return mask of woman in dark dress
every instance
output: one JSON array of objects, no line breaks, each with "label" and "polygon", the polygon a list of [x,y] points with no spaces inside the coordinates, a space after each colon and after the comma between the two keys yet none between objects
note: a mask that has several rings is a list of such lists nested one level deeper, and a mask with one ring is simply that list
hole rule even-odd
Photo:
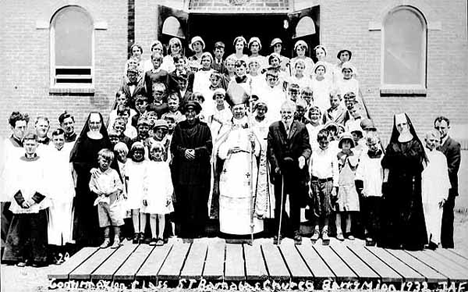
[{"label": "woman in dark dress", "polygon": [[196,116],[200,113],[201,107],[197,102],[189,101],[184,105],[184,113],[186,116],[186,120],[179,123],[175,128],[171,145],[171,151],[174,156],[172,166],[172,175],[176,198],[175,199],[175,210],[176,222],[179,229],[178,235],[181,237],[190,238],[202,236],[204,231],[205,224],[208,217],[208,209],[207,205],[210,189],[211,168],[210,163],[212,148],[212,140],[209,126],[205,123],[200,121]]},{"label": "woman in dark dress", "polygon": [[417,135],[411,122],[406,114],[399,114],[394,117],[394,123],[392,135],[384,157],[382,161],[384,172],[383,194],[384,196],[385,210],[382,234],[382,242],[380,243],[383,247],[394,248],[401,248],[411,250],[420,250],[424,248],[427,240],[421,193],[421,176],[426,158],[423,146]]},{"label": "woman in dark dress", "polygon": [[[97,112],[91,112],[88,117],[82,130],[70,155],[70,160],[76,173],[76,194],[74,202],[74,220],[73,237],[78,246],[96,246],[100,241],[101,233],[99,228],[99,224],[97,211],[94,205],[95,197],[89,188],[90,174],[91,168],[98,168],[97,157],[97,153],[104,148],[113,149],[105,128],[103,118],[101,114]],[[114,159],[113,168],[117,170]]]}]

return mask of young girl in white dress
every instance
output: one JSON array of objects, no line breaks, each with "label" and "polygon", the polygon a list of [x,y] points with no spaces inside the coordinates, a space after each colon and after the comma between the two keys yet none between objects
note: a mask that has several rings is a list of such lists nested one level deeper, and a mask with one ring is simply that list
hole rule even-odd
[{"label": "young girl in white dress", "polygon": [[131,147],[130,154],[129,152],[130,159],[127,160],[125,168],[125,174],[128,181],[127,184],[127,198],[126,202],[127,210],[130,210],[132,214],[132,219],[134,230],[134,234],[133,243],[140,243],[144,241],[144,232],[146,224],[146,215],[140,214],[143,201],[144,190],[143,185],[143,179],[148,163],[145,159],[145,146],[140,142],[135,142]]},{"label": "young girl in white dress", "polygon": [[150,159],[143,180],[144,191],[142,212],[150,215],[150,223],[152,238],[149,245],[156,246],[160,246],[164,245],[164,239],[165,215],[171,213],[173,210],[172,201],[173,187],[169,165],[168,163],[163,161],[163,159],[165,148],[163,144],[158,142],[151,145],[150,152]]}]

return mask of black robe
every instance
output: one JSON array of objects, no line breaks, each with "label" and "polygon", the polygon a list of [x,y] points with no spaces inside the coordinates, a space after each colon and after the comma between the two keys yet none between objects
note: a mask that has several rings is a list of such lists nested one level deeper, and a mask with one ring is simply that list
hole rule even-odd
[{"label": "black robe", "polygon": [[382,162],[383,169],[389,169],[388,183],[384,186],[384,199],[383,206],[385,206],[383,222],[382,239],[381,245],[385,247],[394,248],[402,248],[410,250],[422,250],[427,242],[427,236],[423,211],[421,193],[421,174],[423,170],[424,151],[421,142],[415,138],[407,142],[391,142],[388,146]]},{"label": "black robe", "polygon": [[[181,122],[175,127],[171,145],[171,151],[174,156],[172,166],[172,175],[175,192],[175,212],[176,220],[180,228],[180,236],[185,237],[196,237],[202,235],[206,220],[208,216],[208,209],[207,205],[210,189],[211,168],[210,164],[210,160],[212,149],[212,141],[210,129],[207,124],[196,120],[194,124],[190,125],[186,120]],[[191,161],[185,158],[185,149],[195,149],[195,159]]]},{"label": "black robe", "polygon": [[96,245],[101,237],[99,226],[98,215],[94,201],[96,198],[95,194],[91,192],[89,188],[90,175],[90,169],[98,167],[98,152],[104,148],[112,149],[112,146],[104,138],[97,140],[91,139],[85,135],[81,140],[77,141],[76,149],[70,159],[77,174],[76,195],[74,201],[74,220],[73,237],[79,245]]}]

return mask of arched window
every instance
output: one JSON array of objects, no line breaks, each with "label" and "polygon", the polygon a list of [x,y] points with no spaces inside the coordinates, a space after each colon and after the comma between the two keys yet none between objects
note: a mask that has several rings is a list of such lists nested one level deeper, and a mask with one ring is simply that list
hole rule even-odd
[{"label": "arched window", "polygon": [[93,33],[94,29],[92,20],[88,13],[82,8],[77,6],[67,6],[56,13],[52,19],[51,30],[51,85],[56,87],[65,86],[91,86],[93,83],[93,42]]},{"label": "arched window", "polygon": [[305,16],[301,18],[297,24],[293,38],[298,38],[306,36],[315,34],[316,32],[315,24],[311,17],[307,16]]},{"label": "arched window", "polygon": [[426,88],[426,46],[427,27],[426,22],[422,14],[417,10],[412,7],[406,6],[401,6],[390,11],[384,20],[383,27],[383,68],[382,85],[390,87],[424,89]]}]

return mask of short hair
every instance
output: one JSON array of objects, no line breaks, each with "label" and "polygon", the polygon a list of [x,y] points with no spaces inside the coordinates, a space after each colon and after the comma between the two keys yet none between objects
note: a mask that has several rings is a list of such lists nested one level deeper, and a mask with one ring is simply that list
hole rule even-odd
[{"label": "short hair", "polygon": [[144,95],[137,95],[135,98],[135,103],[140,102],[138,101],[143,101],[148,102],[148,97]]},{"label": "short hair", "polygon": [[322,129],[318,132],[317,137],[317,141],[324,140],[322,139],[327,139],[328,141],[329,135],[329,131],[326,129]]},{"label": "short hair", "polygon": [[225,49],[223,48],[225,48],[225,44],[221,41],[217,41],[214,45],[214,49],[221,48]]},{"label": "short hair", "polygon": [[293,101],[287,100],[286,101],[282,103],[280,111],[281,111],[285,108],[290,109],[294,112],[296,111],[296,105]]},{"label": "short hair", "polygon": [[114,127],[116,124],[120,124],[124,126],[125,129],[127,125],[125,119],[126,118],[120,117],[116,117],[114,121],[114,123],[112,126]]},{"label": "short hair", "polygon": [[115,156],[113,152],[109,149],[107,148],[103,148],[105,149],[101,149],[98,153],[98,158],[101,157],[105,159],[110,161],[111,162],[113,161]]},{"label": "short hair", "polygon": [[49,119],[47,117],[43,116],[40,116],[36,117],[35,121],[35,125],[41,120],[42,120],[46,121],[49,126],[50,124]]},{"label": "short hair", "polygon": [[450,121],[447,117],[443,116],[439,116],[435,118],[434,123],[434,127],[436,123],[439,122],[439,123],[443,121],[445,121],[447,124],[447,126],[450,126]]},{"label": "short hair", "polygon": [[166,91],[167,89],[167,85],[166,87],[165,83],[159,82],[154,82],[156,83],[152,83],[152,89],[153,91],[160,90]]},{"label": "short hair", "polygon": [[151,60],[155,59],[161,61],[163,60],[163,57],[159,52],[155,51],[151,54]]},{"label": "short hair", "polygon": [[51,135],[53,136],[51,137],[55,136],[64,135],[65,133],[65,131],[61,128],[57,128],[59,129],[54,130]]},{"label": "short hair", "polygon": [[235,62],[235,66],[238,67],[242,66],[246,68],[247,68],[247,64],[244,60],[240,59]]},{"label": "short hair", "polygon": [[61,124],[63,123],[65,119],[70,118],[71,118],[73,122],[75,122],[74,117],[66,111],[65,111],[61,114],[60,115],[58,119],[59,123]]},{"label": "short hair", "polygon": [[17,111],[14,111],[10,116],[8,122],[9,120],[9,124],[13,127],[15,127],[17,121],[25,121],[27,125],[29,122],[29,118],[28,114],[24,114]]},{"label": "short hair", "polygon": [[380,140],[379,136],[377,132],[367,132],[365,140],[366,140],[366,144],[368,145],[372,143],[378,143]]},{"label": "short hair", "polygon": [[197,99],[201,100],[202,103],[203,101],[204,103],[205,99],[202,93],[198,92],[194,92],[191,97],[193,101],[194,100]]},{"label": "short hair", "polygon": [[186,63],[186,59],[182,56],[181,55],[177,55],[173,57],[173,62],[176,63],[177,63],[181,60],[185,61],[183,62]]},{"label": "short hair", "polygon": [[228,56],[225,61],[226,62],[224,62],[226,66],[228,62],[233,62],[235,65],[236,61],[235,57],[231,56]]},{"label": "short hair", "polygon": [[179,102],[180,105],[180,101],[179,96],[176,92],[171,92],[173,93],[170,93],[167,97],[168,102],[170,100],[175,100]]},{"label": "short hair", "polygon": [[130,48],[130,52],[132,52],[134,47],[138,47],[143,55],[143,49],[141,45],[134,43]]},{"label": "short hair", "polygon": [[299,63],[303,65],[305,68],[306,66],[306,65],[305,61],[301,59],[297,59],[294,64],[294,68],[296,68],[296,67]]},{"label": "short hair", "polygon": [[122,105],[118,107],[117,110],[117,115],[119,116],[125,113],[128,113],[130,116],[130,108],[126,106],[122,106]]},{"label": "short hair", "polygon": [[37,134],[33,132],[29,132],[24,136],[23,141],[23,142],[27,140],[33,140],[37,142],[38,138]]},{"label": "short hair", "polygon": [[350,91],[350,92],[345,93],[343,97],[345,98],[343,99],[350,99],[354,98],[354,99],[356,98],[356,94],[354,92]]},{"label": "short hair", "polygon": [[432,137],[430,136],[437,138],[439,141],[440,139],[440,133],[439,131],[435,129],[432,129],[428,131],[425,136],[425,141],[428,137]]},{"label": "short hair", "polygon": [[313,93],[313,89],[311,87],[307,86],[305,88],[304,86],[301,90],[301,94],[304,93]]},{"label": "short hair", "polygon": [[114,151],[124,151],[124,153],[128,154],[129,150],[126,144],[122,142],[118,142],[114,147]]}]

